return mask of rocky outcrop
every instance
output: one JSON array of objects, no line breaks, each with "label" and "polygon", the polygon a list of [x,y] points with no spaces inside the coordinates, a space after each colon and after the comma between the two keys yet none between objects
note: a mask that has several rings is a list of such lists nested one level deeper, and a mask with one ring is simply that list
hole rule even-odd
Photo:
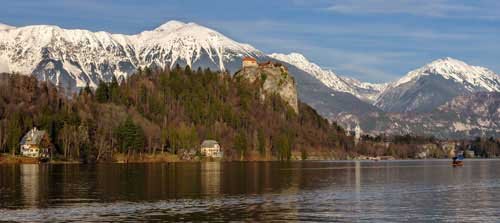
[{"label": "rocky outcrop", "polygon": [[263,99],[269,94],[278,94],[284,101],[288,103],[293,110],[298,114],[298,103],[297,90],[294,78],[290,75],[287,68],[281,64],[272,62],[268,62],[255,67],[245,67],[236,73],[234,77],[237,78],[242,78],[252,83],[256,81],[261,81],[262,85],[262,93],[261,95]]}]

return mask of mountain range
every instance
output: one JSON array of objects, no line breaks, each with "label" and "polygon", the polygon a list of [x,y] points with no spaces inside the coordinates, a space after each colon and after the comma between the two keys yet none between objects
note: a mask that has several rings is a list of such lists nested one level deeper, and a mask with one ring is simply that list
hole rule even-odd
[{"label": "mountain range", "polygon": [[[299,53],[281,54],[277,53],[267,54],[247,44],[237,42],[212,29],[193,23],[170,21],[152,30],[132,35],[115,34],[75,29],[64,29],[56,26],[40,25],[17,27],[0,24],[0,72],[9,72],[35,76],[41,80],[49,81],[72,93],[85,86],[96,87],[100,81],[123,80],[136,72],[138,68],[171,68],[177,64],[182,66],[189,65],[194,69],[203,68],[228,71],[233,73],[240,69],[243,57],[250,56],[262,62],[270,60],[284,63],[296,80],[299,98],[317,110],[320,114],[349,128],[359,124],[365,133],[410,134],[426,134],[444,137],[457,137],[481,135],[500,135],[498,112],[498,92],[500,92],[500,77],[492,71],[481,67],[469,65],[462,61],[451,58],[439,59],[410,72],[398,80],[383,84],[372,84],[336,74],[334,71],[322,68]],[[486,107],[480,112],[467,110],[463,105],[474,105],[481,100]],[[483,101],[486,94],[490,100]],[[440,123],[433,127],[434,123]]]}]

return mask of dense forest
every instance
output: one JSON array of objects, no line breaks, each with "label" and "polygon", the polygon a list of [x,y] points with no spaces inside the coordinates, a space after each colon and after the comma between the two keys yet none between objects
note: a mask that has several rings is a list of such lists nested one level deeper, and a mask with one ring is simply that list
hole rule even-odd
[{"label": "dense forest", "polygon": [[24,133],[35,126],[48,132],[53,144],[53,157],[63,160],[77,160],[85,162],[95,162],[112,161],[114,154],[125,154],[129,155],[167,153],[178,154],[197,150],[203,139],[214,139],[219,141],[224,151],[226,159],[235,160],[245,159],[256,154],[270,159],[287,160],[292,156],[292,152],[301,154],[305,158],[311,151],[328,151],[340,158],[345,157],[354,146],[353,138],[346,135],[343,129],[334,123],[330,123],[309,106],[301,103],[298,114],[275,94],[261,100],[259,83],[250,83],[232,77],[226,73],[213,72],[207,69],[192,71],[189,67],[183,68],[178,66],[171,70],[154,71],[150,69],[140,70],[121,84],[115,79],[109,83],[101,81],[96,90],[87,87],[72,95],[47,82],[37,81],[34,77],[14,74],[2,74],[0,80],[0,152],[19,154],[19,142]]},{"label": "dense forest", "polygon": [[[397,158],[415,158],[423,151],[428,151],[428,158],[444,158],[449,156],[442,147],[447,141],[431,137],[405,136],[363,136],[355,143],[354,137],[335,123],[330,123],[309,106],[300,102],[298,114],[277,95],[270,95],[263,100],[261,96],[261,82],[250,83],[242,79],[234,78],[226,73],[213,72],[208,69],[193,71],[188,67],[184,68],[178,66],[171,70],[154,71],[149,69],[140,70],[121,84],[115,79],[109,83],[101,82],[96,89],[86,87],[77,93],[70,94],[50,83],[39,81],[34,77],[14,74],[0,74],[0,153],[19,154],[19,142],[23,135],[34,127],[47,131],[52,142],[53,159],[87,162],[111,162],[117,154],[128,157],[139,156],[145,154],[171,154],[178,157],[198,151],[201,142],[206,139],[215,139],[221,144],[227,160],[289,160],[294,153],[304,159],[313,154],[328,154],[328,158],[344,159],[357,157],[361,154],[368,156],[391,156]],[[474,140],[454,141],[457,150],[470,150],[480,157],[500,157],[500,140],[491,138],[478,138]]]}]

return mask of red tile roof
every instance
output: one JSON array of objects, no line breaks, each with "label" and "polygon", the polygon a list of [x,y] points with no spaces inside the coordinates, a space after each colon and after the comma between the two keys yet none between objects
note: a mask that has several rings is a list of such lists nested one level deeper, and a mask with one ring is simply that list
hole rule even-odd
[{"label": "red tile roof", "polygon": [[252,61],[256,62],[256,59],[252,57],[245,57],[244,56],[243,61]]}]

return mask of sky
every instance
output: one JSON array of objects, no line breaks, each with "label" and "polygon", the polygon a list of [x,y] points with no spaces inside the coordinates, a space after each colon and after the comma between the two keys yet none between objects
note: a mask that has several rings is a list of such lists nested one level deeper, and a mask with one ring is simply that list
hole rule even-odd
[{"label": "sky", "polygon": [[212,28],[237,41],[247,43],[266,53],[282,53],[299,52],[322,67],[334,70],[337,74],[353,77],[363,81],[378,83],[396,80],[408,72],[434,60],[444,57],[453,57],[473,65],[484,66],[500,74],[500,1],[494,0],[339,0],[252,0],[248,1],[226,0],[152,0],[146,1],[130,0],[0,0],[0,23],[16,26],[39,24],[49,24],[67,28],[76,28],[115,33],[133,34],[152,29],[170,20],[193,22]]}]

